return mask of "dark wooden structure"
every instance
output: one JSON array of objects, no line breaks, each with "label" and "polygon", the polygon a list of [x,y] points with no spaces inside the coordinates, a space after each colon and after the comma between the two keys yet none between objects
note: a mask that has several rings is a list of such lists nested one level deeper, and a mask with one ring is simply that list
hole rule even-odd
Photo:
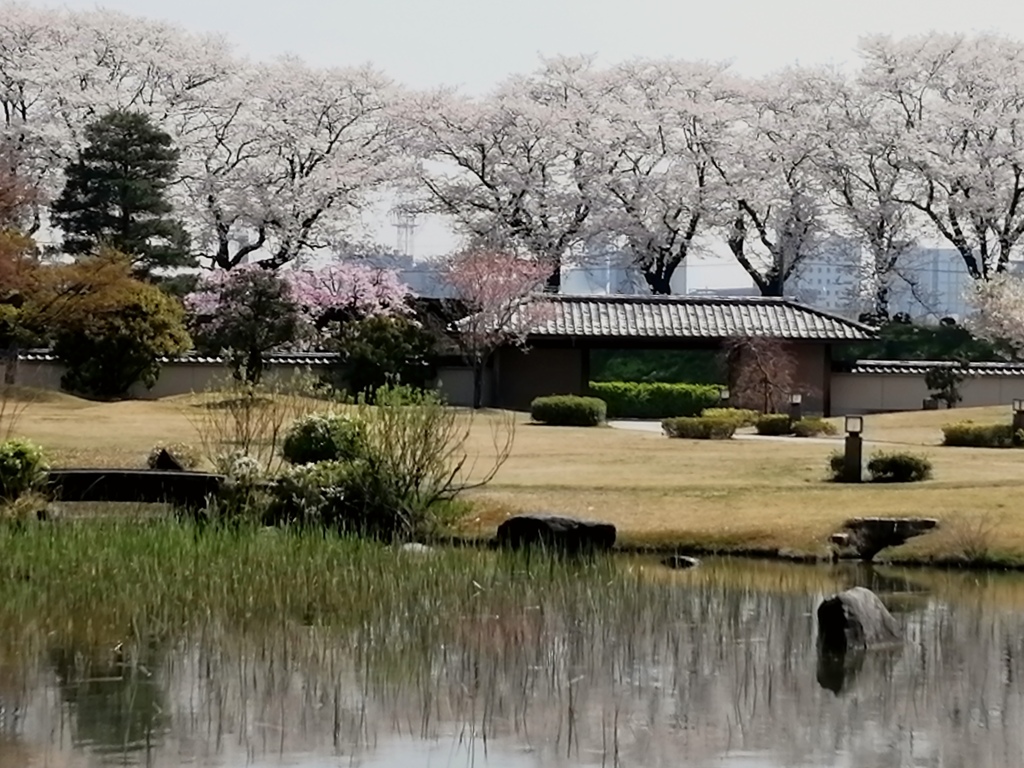
[{"label": "dark wooden structure", "polygon": [[48,490],[55,500],[70,502],[111,502],[166,503],[185,509],[199,509],[206,505],[209,499],[218,493],[225,478],[221,475],[200,472],[134,469],[52,469],[48,477]]},{"label": "dark wooden structure", "polygon": [[778,340],[791,352],[797,368],[794,386],[802,395],[806,411],[831,415],[830,388],[833,346],[874,339],[875,329],[862,323],[804,305],[786,298],[764,297],[541,295],[531,299],[520,323],[527,328],[525,350],[513,345],[499,349],[491,361],[491,390],[486,397],[489,405],[524,410],[535,396],[555,394],[585,394],[589,388],[589,353],[595,349],[654,349],[719,350],[732,339],[756,336]]}]

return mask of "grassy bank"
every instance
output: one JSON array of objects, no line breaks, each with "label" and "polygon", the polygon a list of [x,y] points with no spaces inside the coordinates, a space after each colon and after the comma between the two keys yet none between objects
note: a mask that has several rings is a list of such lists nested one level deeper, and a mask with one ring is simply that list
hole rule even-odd
[{"label": "grassy bank", "polygon": [[[982,423],[1010,420],[1009,407],[868,416],[865,424],[866,454],[876,448],[909,450],[927,455],[933,461],[935,480],[908,486],[845,486],[824,482],[827,456],[842,444],[796,440],[671,441],[658,435],[617,429],[542,428],[520,419],[513,454],[490,486],[474,495],[475,512],[461,530],[467,536],[490,536],[503,518],[516,512],[541,510],[601,519],[617,524],[621,540],[629,545],[676,546],[718,551],[752,550],[817,556],[825,553],[827,537],[849,517],[923,515],[939,518],[940,529],[885,555],[917,562],[966,558],[1024,564],[1024,515],[1017,512],[1015,498],[1024,486],[1024,452],[1013,450],[950,448],[940,446],[942,424],[968,417]],[[18,431],[44,444],[60,464],[74,466],[141,466],[150,448],[158,441],[198,442],[188,399],[96,404],[61,395],[50,395],[29,405],[18,424]],[[473,449],[486,456],[493,442],[487,415],[478,418],[472,439]]]}]

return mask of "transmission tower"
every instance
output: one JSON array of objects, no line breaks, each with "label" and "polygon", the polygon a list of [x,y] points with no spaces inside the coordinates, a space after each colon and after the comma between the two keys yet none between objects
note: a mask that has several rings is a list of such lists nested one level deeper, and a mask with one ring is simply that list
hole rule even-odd
[{"label": "transmission tower", "polygon": [[389,221],[396,231],[397,239],[396,245],[399,253],[410,257],[414,256],[415,232],[419,225],[417,212],[410,206],[399,204],[389,211]]}]

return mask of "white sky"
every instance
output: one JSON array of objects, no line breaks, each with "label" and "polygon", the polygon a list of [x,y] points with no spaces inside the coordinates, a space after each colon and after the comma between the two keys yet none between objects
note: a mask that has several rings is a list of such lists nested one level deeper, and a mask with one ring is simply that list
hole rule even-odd
[{"label": "white sky", "polygon": [[[344,66],[371,63],[410,87],[456,85],[475,92],[485,91],[509,74],[534,69],[541,55],[594,53],[605,64],[637,56],[663,56],[731,62],[743,74],[758,75],[792,64],[852,64],[858,39],[864,34],[883,33],[901,36],[931,31],[966,32],[990,31],[1024,39],[1024,3],[1005,0],[678,0],[282,0],[67,0],[61,1],[29,0],[29,5],[86,9],[101,6],[147,17],[165,19],[195,30],[221,33],[242,53],[258,59],[291,52],[315,64]],[[436,233],[418,232],[416,254],[430,254],[442,247]],[[708,282],[719,283],[713,276],[733,270],[697,263],[693,271],[707,272]]]}]

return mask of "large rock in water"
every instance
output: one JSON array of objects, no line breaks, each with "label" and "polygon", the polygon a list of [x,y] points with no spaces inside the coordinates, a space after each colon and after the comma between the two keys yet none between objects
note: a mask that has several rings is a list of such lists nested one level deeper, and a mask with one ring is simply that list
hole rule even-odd
[{"label": "large rock in water", "polygon": [[500,546],[516,549],[539,546],[565,554],[577,554],[611,550],[616,539],[616,528],[612,524],[578,519],[565,516],[532,514],[514,516],[504,521],[498,528],[495,541]]},{"label": "large rock in water", "polygon": [[892,647],[902,641],[900,626],[874,592],[862,587],[855,587],[823,600],[817,611],[819,648],[822,652],[834,654],[863,651],[876,648]]},{"label": "large rock in water", "polygon": [[842,552],[850,552],[863,561],[870,562],[879,551],[886,548],[901,545],[909,539],[924,534],[938,527],[937,520],[929,518],[856,518],[845,521],[842,531],[831,536],[830,541]]}]

